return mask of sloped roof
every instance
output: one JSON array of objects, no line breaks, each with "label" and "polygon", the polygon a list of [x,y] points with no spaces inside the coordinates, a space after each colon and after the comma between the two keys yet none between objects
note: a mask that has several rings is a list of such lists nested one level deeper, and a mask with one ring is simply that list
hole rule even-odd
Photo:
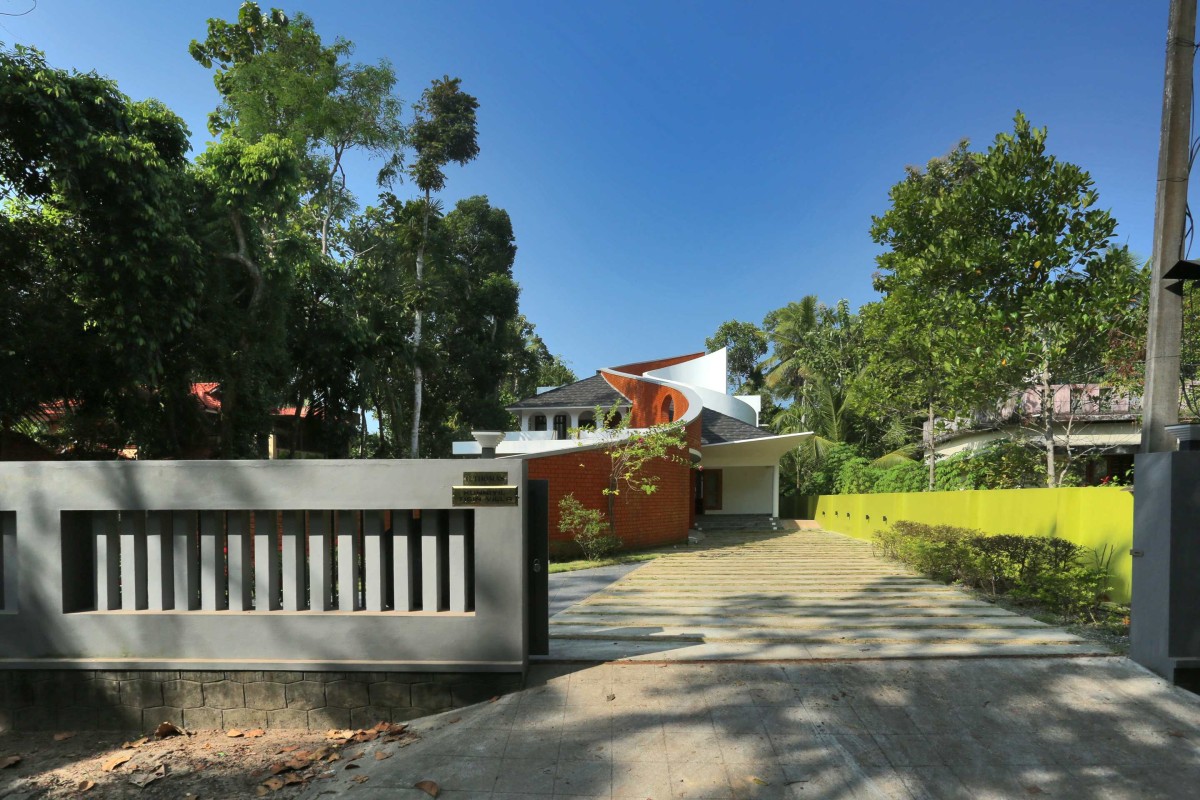
[{"label": "sloped roof", "polygon": [[706,407],[701,414],[701,445],[707,445],[774,437],[772,433]]},{"label": "sloped roof", "polygon": [[522,400],[508,407],[509,410],[548,408],[591,408],[598,405],[606,408],[619,400],[628,400],[609,384],[599,373],[589,378],[548,391]]}]

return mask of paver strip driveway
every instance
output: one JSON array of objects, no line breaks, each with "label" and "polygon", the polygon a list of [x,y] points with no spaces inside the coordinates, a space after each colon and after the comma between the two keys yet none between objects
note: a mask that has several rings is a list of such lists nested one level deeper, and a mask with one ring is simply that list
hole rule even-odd
[{"label": "paver strip driveway", "polygon": [[599,593],[551,617],[551,660],[611,661],[621,659],[674,660],[791,660],[815,658],[902,658],[997,655],[1015,656],[1106,654],[1105,648],[1066,632],[975,599],[958,590],[919,577],[900,565],[873,557],[870,544],[824,530],[786,533],[731,533],[711,535],[702,549],[671,555],[649,562]]},{"label": "paver strip driveway", "polygon": [[1090,645],[869,558],[869,548],[831,533],[747,536],[748,547],[731,549],[720,544],[653,562],[556,617],[557,646],[568,662],[592,653],[600,663],[543,663],[532,667],[524,691],[413,722],[422,739],[402,750],[379,741],[366,747],[391,756],[361,758],[305,791],[304,797],[429,800],[414,783],[436,781],[440,799],[601,798],[640,800],[841,798],[1192,798],[1200,781],[1200,698],[1169,685],[1124,658],[1085,655]]}]

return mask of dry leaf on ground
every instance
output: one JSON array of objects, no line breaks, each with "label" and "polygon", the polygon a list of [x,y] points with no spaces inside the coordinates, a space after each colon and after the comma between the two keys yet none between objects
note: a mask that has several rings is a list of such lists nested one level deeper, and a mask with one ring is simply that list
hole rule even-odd
[{"label": "dry leaf on ground", "polygon": [[102,764],[102,770],[106,772],[111,772],[132,759],[132,754],[128,753],[123,753],[112,757]]},{"label": "dry leaf on ground", "polygon": [[149,784],[165,776],[166,772],[165,765],[159,765],[155,770],[130,777],[129,782],[134,785],[143,788]]},{"label": "dry leaf on ground", "polygon": [[148,737],[142,737],[136,740],[123,743],[122,747],[125,749],[130,749],[139,747],[144,744],[148,741]]},{"label": "dry leaf on ground", "polygon": [[89,791],[96,785],[94,781],[90,780],[83,780],[78,783],[75,790],[80,793]]},{"label": "dry leaf on ground", "polygon": [[22,757],[13,755],[15,756],[7,756],[0,759],[0,769],[8,768],[20,763],[22,759]]},{"label": "dry leaf on ground", "polygon": [[256,738],[261,737],[265,735],[265,729],[253,729],[244,732],[245,738]]},{"label": "dry leaf on ground", "polygon": [[59,742],[68,740],[74,737],[76,733],[72,731],[62,732],[54,734],[53,739],[54,741]]},{"label": "dry leaf on ground", "polygon": [[186,731],[173,723],[168,721],[164,721],[157,726],[154,732],[155,737],[161,739],[173,736],[186,735]]},{"label": "dry leaf on ground", "polygon": [[414,784],[414,788],[423,791],[431,797],[436,798],[440,791],[440,787],[437,782],[430,780],[423,780]]},{"label": "dry leaf on ground", "polygon": [[243,731],[236,729],[231,729],[226,732],[226,736],[232,738],[239,738],[245,735]]},{"label": "dry leaf on ground", "polygon": [[360,784],[364,783],[369,779],[369,775],[360,775],[352,778],[351,780],[355,782]]},{"label": "dry leaf on ground", "polygon": [[374,758],[377,760],[384,760],[391,757],[393,754],[382,750],[379,750],[375,752]]}]

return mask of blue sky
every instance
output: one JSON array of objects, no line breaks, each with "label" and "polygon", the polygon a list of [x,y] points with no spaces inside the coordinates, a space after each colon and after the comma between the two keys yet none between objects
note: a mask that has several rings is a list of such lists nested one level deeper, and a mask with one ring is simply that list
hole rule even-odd
[{"label": "blue sky", "polygon": [[[480,158],[451,172],[444,201],[481,193],[511,214],[519,249],[514,273],[523,288],[521,306],[545,340],[583,376],[599,367],[698,350],[723,320],[761,321],[766,312],[813,292],[828,304],[844,297],[856,306],[875,298],[870,281],[878,248],[869,239],[870,217],[887,209],[887,190],[903,176],[903,168],[945,153],[964,136],[981,149],[1021,111],[1050,132],[1049,150],[1088,169],[1119,224],[1118,239],[1146,258],[1150,252],[1168,0],[1016,0],[985,2],[742,3],[724,2],[342,2],[262,3],[309,14],[326,40],[340,35],[355,42],[357,61],[391,60],[397,72],[399,97],[411,103],[434,77],[457,76],[480,101]],[[0,17],[0,42],[36,45],[57,65],[107,74],[132,98],[158,97],[188,121],[197,149],[205,146],[205,117],[217,101],[209,74],[186,55],[190,39],[203,37],[208,16],[235,17],[238,2],[41,0],[32,14]],[[375,196],[368,165],[359,165],[351,183],[365,203]],[[32,0],[0,0],[0,11],[23,12]]]}]

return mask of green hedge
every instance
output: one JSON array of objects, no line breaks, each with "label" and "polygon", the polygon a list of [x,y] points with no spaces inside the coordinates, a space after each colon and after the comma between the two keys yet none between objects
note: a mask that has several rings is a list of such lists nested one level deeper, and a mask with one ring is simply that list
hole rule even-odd
[{"label": "green hedge", "polygon": [[1066,616],[1095,619],[1094,611],[1108,597],[1110,551],[1098,552],[1059,538],[1002,534],[989,536],[978,530],[948,525],[934,525],[898,520],[889,527],[875,532],[873,542],[879,554],[898,560],[935,579],[946,582],[957,582],[983,590],[993,595],[1005,595],[1042,604]]}]

